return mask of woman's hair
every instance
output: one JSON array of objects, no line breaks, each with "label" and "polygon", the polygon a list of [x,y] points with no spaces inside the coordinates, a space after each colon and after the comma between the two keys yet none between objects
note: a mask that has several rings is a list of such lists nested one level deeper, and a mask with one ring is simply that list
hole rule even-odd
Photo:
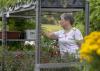
[{"label": "woman's hair", "polygon": [[73,14],[68,13],[64,13],[61,15],[61,19],[67,20],[68,21],[69,20],[71,25],[75,24],[74,23],[74,19],[72,15]]}]

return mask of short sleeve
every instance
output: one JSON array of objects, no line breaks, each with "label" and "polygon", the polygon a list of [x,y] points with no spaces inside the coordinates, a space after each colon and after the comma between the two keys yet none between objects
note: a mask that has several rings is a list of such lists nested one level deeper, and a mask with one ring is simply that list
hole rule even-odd
[{"label": "short sleeve", "polygon": [[75,32],[75,40],[83,40],[83,37],[81,32],[79,31],[81,30],[76,29]]}]

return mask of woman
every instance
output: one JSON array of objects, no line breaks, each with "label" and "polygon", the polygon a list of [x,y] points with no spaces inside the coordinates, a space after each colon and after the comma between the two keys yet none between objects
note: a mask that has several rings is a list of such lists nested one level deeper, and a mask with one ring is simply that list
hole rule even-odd
[{"label": "woman", "polygon": [[57,40],[58,40],[58,44],[60,49],[61,56],[65,55],[68,51],[69,54],[73,54],[77,53],[77,51],[81,44],[83,39],[83,37],[80,31],[81,30],[76,29],[78,28],[73,27],[74,21],[74,19],[72,15],[71,14],[67,14],[65,13],[61,15],[61,19],[60,24],[63,29],[64,30],[56,31],[58,32],[53,32],[45,33],[46,36],[52,39]]}]

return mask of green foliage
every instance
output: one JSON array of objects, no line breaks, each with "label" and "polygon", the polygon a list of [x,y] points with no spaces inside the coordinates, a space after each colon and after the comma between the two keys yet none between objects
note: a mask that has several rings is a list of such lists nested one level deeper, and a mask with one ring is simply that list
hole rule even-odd
[{"label": "green foliage", "polygon": [[35,21],[31,19],[29,20],[23,19],[21,20],[9,19],[8,23],[9,29],[9,31],[16,31],[14,30],[18,31],[22,31],[22,32],[26,30],[27,29],[35,29]]},{"label": "green foliage", "polygon": [[91,31],[97,30],[100,31],[100,23],[99,25],[100,21],[100,0],[90,0],[90,21],[91,27]]},{"label": "green foliage", "polygon": [[1,9],[6,8],[10,6],[14,5],[19,2],[26,3],[31,1],[33,0],[0,0],[0,7]]},{"label": "green foliage", "polygon": [[90,65],[90,69],[94,70],[95,71],[100,71],[100,65],[99,67],[100,63],[100,56],[95,53],[90,56],[93,56],[93,60]]},{"label": "green foliage", "polygon": [[[91,33],[93,31],[97,31],[95,30],[100,31],[100,23],[99,25],[100,21],[100,0],[91,0],[89,1],[90,3],[90,27]],[[84,20],[85,16],[84,18],[84,12],[78,13],[78,11],[75,15],[76,24],[79,24],[77,23],[81,24],[85,24]]]},{"label": "green foliage", "polygon": [[85,36],[85,32],[84,27],[85,29],[84,24],[80,23],[76,24],[75,27],[79,29],[82,33],[83,36]]},{"label": "green foliage", "polygon": [[85,25],[84,12],[82,10],[81,12],[77,12],[73,13],[75,21],[75,22],[74,26],[80,30],[82,33],[84,37],[85,33]]},{"label": "green foliage", "polygon": [[9,31],[11,31],[15,30],[15,21],[13,19],[9,19],[8,23],[9,25]]},{"label": "green foliage", "polygon": [[93,58],[91,62],[90,63],[85,60],[82,62],[83,66],[84,66],[82,71],[100,71],[100,65],[99,67],[100,63],[100,59],[99,55],[98,55],[95,53],[90,56],[92,57],[93,55]]},{"label": "green foliage", "polygon": [[14,3],[18,0],[0,0],[0,8],[2,9],[7,7],[12,4],[16,4]]},{"label": "green foliage", "polygon": [[18,50],[22,50],[24,48],[21,47],[21,43],[19,42],[9,42],[7,43],[8,47],[5,49],[12,51]]},{"label": "green foliage", "polygon": [[[9,51],[11,52],[6,52],[5,59],[4,57],[5,62],[4,65],[4,70],[7,71],[34,71],[34,62],[35,64],[34,59],[35,59],[34,56],[35,58],[34,54],[35,52],[34,51],[30,52],[29,51],[27,52],[23,52],[19,51],[13,52]],[[0,62],[3,62],[1,56],[0,58]]]},{"label": "green foliage", "polygon": [[7,43],[7,45],[6,49],[9,51],[32,51],[36,48],[32,45],[24,45],[24,42],[19,42],[15,41],[11,42],[11,41]]},{"label": "green foliage", "polygon": [[2,21],[0,21],[0,32],[2,29]]}]

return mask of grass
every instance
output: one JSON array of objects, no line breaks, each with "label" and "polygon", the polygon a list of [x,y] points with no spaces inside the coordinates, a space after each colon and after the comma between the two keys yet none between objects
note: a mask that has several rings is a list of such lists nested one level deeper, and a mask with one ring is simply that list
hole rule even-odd
[{"label": "grass", "polygon": [[61,29],[63,29],[58,25],[54,25],[44,24],[43,26],[42,24],[42,29],[44,29],[46,31],[51,31],[49,32],[57,31]]}]

